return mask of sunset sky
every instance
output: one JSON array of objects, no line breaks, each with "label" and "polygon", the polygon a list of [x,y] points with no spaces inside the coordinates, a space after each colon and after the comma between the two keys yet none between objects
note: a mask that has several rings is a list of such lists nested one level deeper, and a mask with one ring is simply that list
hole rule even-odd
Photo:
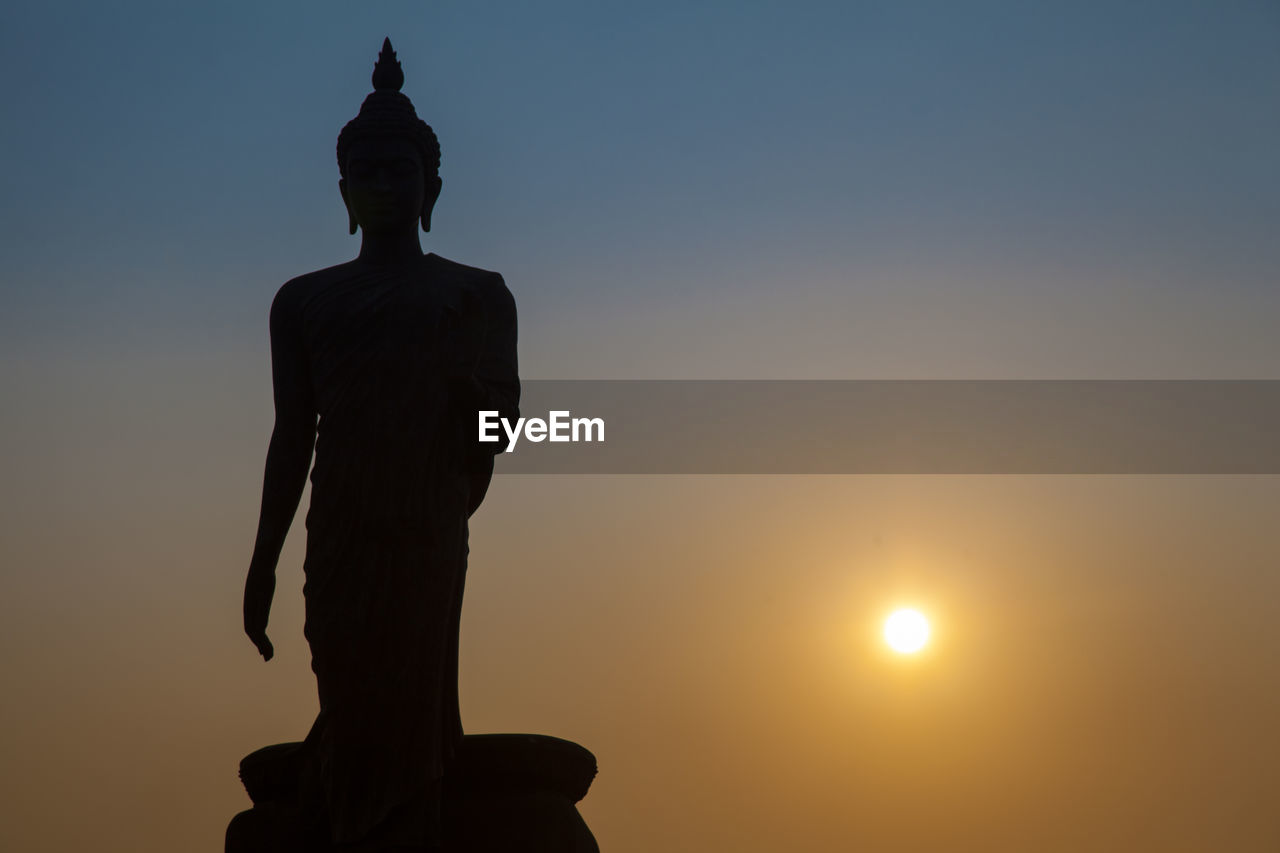
[{"label": "sunset sky", "polygon": [[[220,850],[227,820],[249,804],[235,771],[246,752],[304,736],[318,708],[302,625],[301,518],[281,560],[268,664],[242,634],[240,609],[272,420],[267,314],[275,290],[290,277],[355,256],[337,189],[336,133],[358,111],[382,37],[390,36],[406,74],[404,90],[441,138],[443,189],[424,249],[503,274],[519,306],[521,375],[533,379],[1280,379],[1280,4],[1254,2],[926,2],[614,3],[9,4],[0,14],[3,182],[0,241],[0,851],[130,853]],[[1273,851],[1280,848],[1280,617],[1280,476],[498,476],[472,525],[461,678],[467,729],[551,733],[592,749],[601,771],[580,810],[606,853]],[[879,637],[885,616],[908,605],[928,614],[934,634],[920,657],[895,656]]]}]

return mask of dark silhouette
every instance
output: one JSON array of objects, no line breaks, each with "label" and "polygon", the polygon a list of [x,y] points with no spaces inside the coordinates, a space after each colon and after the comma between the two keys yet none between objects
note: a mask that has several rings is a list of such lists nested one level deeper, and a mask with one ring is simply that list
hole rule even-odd
[{"label": "dark silhouette", "polygon": [[[458,635],[467,552],[468,520],[486,494],[499,445],[477,441],[477,409],[495,410],[514,420],[519,400],[515,304],[500,275],[422,253],[417,227],[427,232],[440,189],[438,140],[400,90],[405,76],[387,39],[374,69],[372,92],[338,138],[339,187],[353,232],[364,234],[356,260],[290,280],[278,291],[270,311],[270,330],[276,419],[267,458],[260,520],[244,596],[244,629],[266,661],[274,654],[266,631],[280,552],[310,471],[312,490],[305,562],[306,633],[319,690],[320,712],[305,742],[269,747],[245,759],[241,773],[256,807],[234,819],[227,835],[227,850],[431,850],[440,847],[442,791],[450,791],[449,849],[595,849],[586,828],[553,817],[573,846],[528,847],[538,832],[529,828],[526,839],[483,836],[484,791],[497,791],[505,805],[534,795],[531,815],[552,815],[536,798],[549,795],[581,823],[573,807],[594,774],[594,758],[575,744],[530,735],[463,739],[457,692]],[[517,773],[512,767],[561,764],[576,761],[572,799],[544,783],[548,773]]]},{"label": "dark silhouette", "polygon": [[[463,739],[447,774],[443,794],[442,848],[449,853],[600,853],[596,841],[574,806],[585,795],[597,771],[594,756],[576,743],[539,735],[468,735]],[[287,743],[264,747],[241,761],[240,776],[255,806],[237,815],[228,827],[226,850],[238,853],[307,853],[336,850],[325,834],[324,825],[305,804],[306,743]]]}]

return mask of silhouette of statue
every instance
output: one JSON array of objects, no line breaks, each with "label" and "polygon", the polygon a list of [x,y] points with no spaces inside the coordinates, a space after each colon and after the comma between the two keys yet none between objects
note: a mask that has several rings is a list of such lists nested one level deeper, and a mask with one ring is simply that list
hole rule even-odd
[{"label": "silhouette of statue", "polygon": [[487,491],[499,445],[478,443],[476,410],[489,409],[514,420],[519,400],[515,304],[500,275],[422,253],[417,227],[426,232],[441,188],[437,137],[402,92],[404,74],[387,39],[373,71],[373,91],[338,137],[339,188],[348,212],[351,233],[363,232],[359,256],[347,263],[294,278],[280,288],[270,309],[270,327],[275,418],[265,469],[261,514],[244,595],[244,628],[266,661],[274,654],[266,632],[279,556],[310,471],[313,495],[306,518],[305,631],[319,688],[320,712],[306,740],[290,752],[298,800],[316,828],[316,842],[342,850],[427,850],[440,845],[440,788],[463,736],[457,697],[458,632],[467,555],[468,521]]}]

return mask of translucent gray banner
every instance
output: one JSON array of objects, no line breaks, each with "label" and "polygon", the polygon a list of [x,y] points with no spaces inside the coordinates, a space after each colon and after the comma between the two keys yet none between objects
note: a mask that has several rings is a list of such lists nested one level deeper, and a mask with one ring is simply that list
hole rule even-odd
[{"label": "translucent gray banner", "polygon": [[[1280,474],[1280,380],[1149,381],[1145,380],[925,381],[808,381],[537,380],[524,382],[520,414],[525,418],[511,451],[498,454],[497,473],[509,474]],[[493,416],[488,422],[490,436],[507,435]]]}]

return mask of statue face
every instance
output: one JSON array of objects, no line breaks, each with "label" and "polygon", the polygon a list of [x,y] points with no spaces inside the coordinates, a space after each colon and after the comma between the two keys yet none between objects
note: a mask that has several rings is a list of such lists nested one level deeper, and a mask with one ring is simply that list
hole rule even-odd
[{"label": "statue face", "polygon": [[369,137],[356,140],[351,146],[347,160],[346,176],[340,183],[340,189],[349,211],[366,234],[389,234],[416,228],[419,219],[430,210],[425,206],[428,199],[432,205],[439,190],[439,178],[430,177],[433,187],[429,187],[417,147],[410,141],[393,137]]}]

